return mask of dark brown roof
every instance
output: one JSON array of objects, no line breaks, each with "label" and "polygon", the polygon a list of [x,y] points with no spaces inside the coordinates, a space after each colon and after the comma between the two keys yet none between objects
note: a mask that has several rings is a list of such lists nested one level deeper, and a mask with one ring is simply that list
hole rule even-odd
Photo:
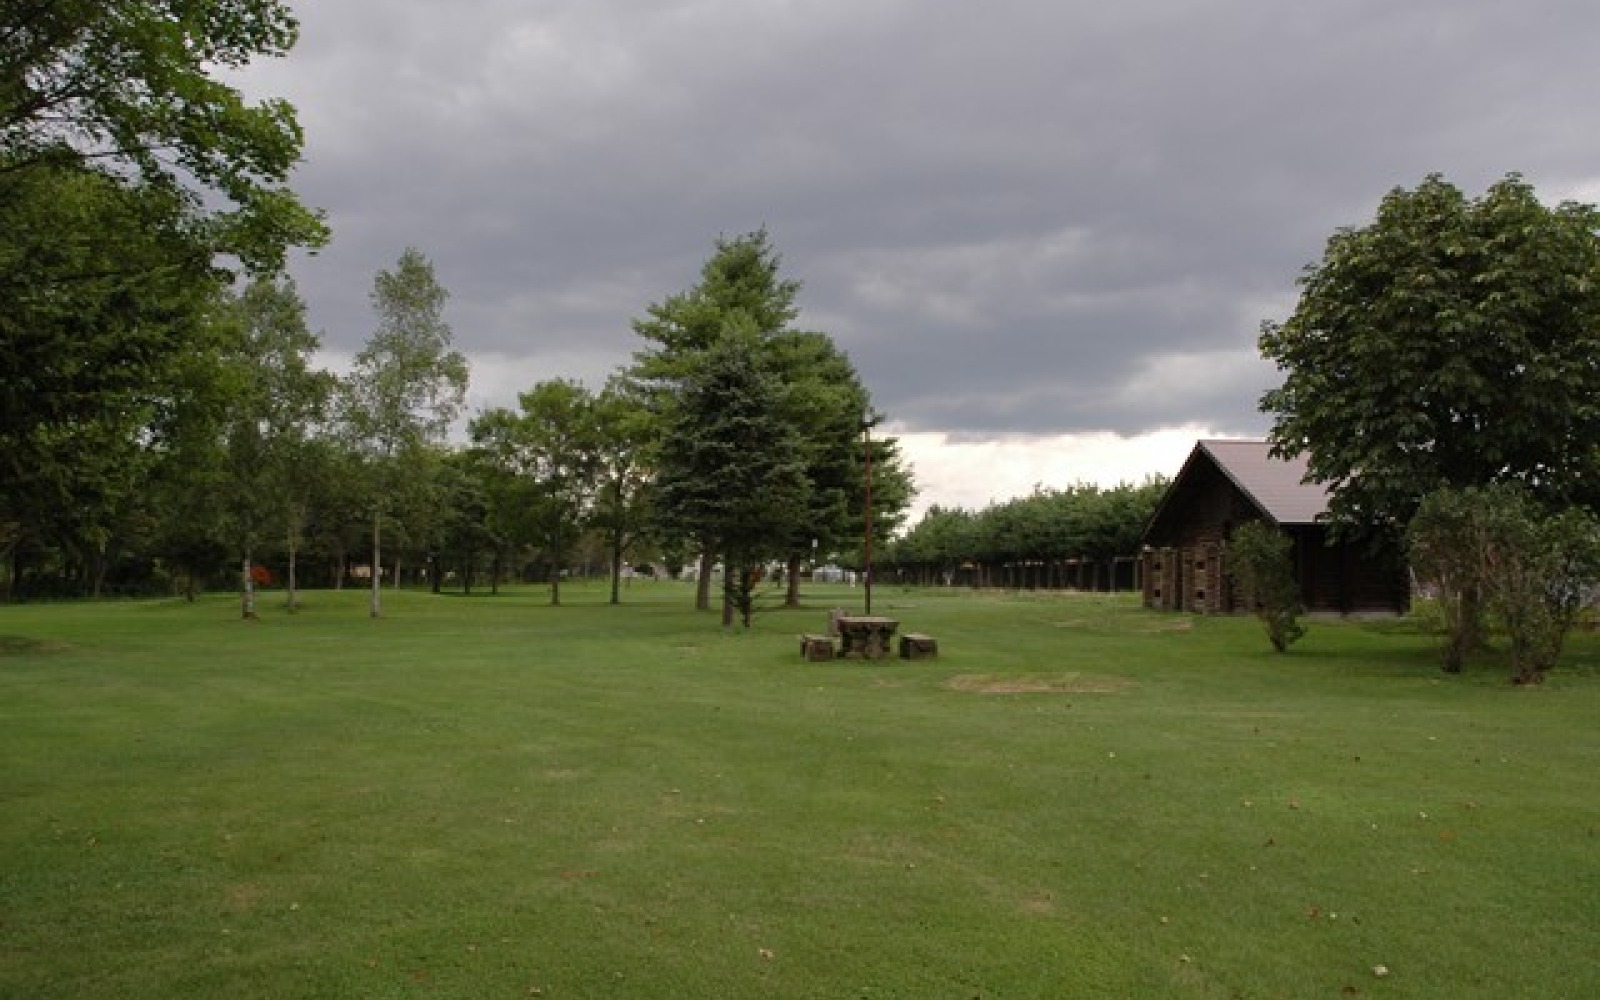
[{"label": "dark brown roof", "polygon": [[1271,457],[1269,443],[1255,440],[1199,440],[1163,496],[1146,527],[1143,540],[1145,545],[1167,545],[1185,520],[1189,508],[1219,477],[1232,485],[1262,516],[1283,527],[1316,524],[1327,510],[1328,494],[1323,486],[1303,482],[1308,467],[1304,459],[1284,460]]},{"label": "dark brown roof", "polygon": [[1329,496],[1325,485],[1304,482],[1308,464],[1302,455],[1288,461],[1272,457],[1268,442],[1251,440],[1201,440],[1184,468],[1202,451],[1248,496],[1270,517],[1280,525],[1314,524],[1327,512]]}]

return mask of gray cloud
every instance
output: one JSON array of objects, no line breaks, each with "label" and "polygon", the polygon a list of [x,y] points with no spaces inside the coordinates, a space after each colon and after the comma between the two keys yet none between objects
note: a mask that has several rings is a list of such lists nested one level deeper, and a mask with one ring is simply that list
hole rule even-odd
[{"label": "gray cloud", "polygon": [[767,225],[792,275],[804,281],[802,324],[831,332],[860,368],[880,408],[907,428],[958,434],[1136,432],[1188,422],[1243,432],[1264,427],[1254,401],[1276,376],[1253,352],[1259,322],[1292,306],[1296,277],[1335,227],[1365,221],[1384,192],[1438,170],[1472,192],[1515,170],[1544,190],[1577,191],[1600,177],[1600,136],[1588,122],[1600,72],[1589,50],[1600,14],[1589,2],[1431,0],[1405,5],[1355,0],[1129,0],[1119,4],[1033,0],[659,0],[351,0],[298,5],[304,35],[292,58],[250,71],[249,90],[291,99],[309,134],[298,190],[329,211],[336,242],[295,270],[331,348],[352,352],[371,330],[371,278],[412,244],[429,254],[452,295],[449,315],[463,351],[523,365],[532,377],[594,376],[625,362],[638,344],[628,325],[649,304],[690,285],[716,237]]}]

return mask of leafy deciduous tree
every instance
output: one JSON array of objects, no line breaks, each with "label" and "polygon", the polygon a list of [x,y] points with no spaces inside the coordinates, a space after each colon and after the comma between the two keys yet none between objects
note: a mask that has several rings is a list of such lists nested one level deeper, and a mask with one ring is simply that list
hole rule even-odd
[{"label": "leafy deciduous tree", "polygon": [[[292,568],[308,489],[306,473],[308,442],[333,390],[333,376],[312,367],[312,358],[321,341],[306,325],[305,305],[291,279],[260,278],[251,282],[233,304],[232,314],[237,327],[236,340],[223,356],[231,376],[225,423],[230,459],[230,507],[243,561],[243,616],[255,617],[253,555],[269,529],[280,530],[286,539]],[[293,610],[297,598],[291,581],[287,600]]]},{"label": "leafy deciduous tree", "polygon": [[1564,507],[1552,513],[1526,488],[1516,483],[1498,483],[1483,487],[1443,488],[1425,497],[1407,530],[1413,565],[1420,578],[1434,586],[1444,612],[1447,630],[1443,651],[1445,670],[1459,671],[1467,654],[1481,644],[1480,617],[1462,604],[1480,597],[1507,632],[1514,683],[1539,683],[1559,657],[1574,619],[1600,579],[1600,523],[1582,507]]},{"label": "leafy deciduous tree", "polygon": [[599,470],[599,450],[594,398],[582,385],[565,379],[542,382],[519,395],[520,413],[499,409],[482,415],[471,424],[471,436],[490,461],[520,480],[528,525],[551,567],[551,605],[560,604],[560,578],[569,554],[590,511]]},{"label": "leafy deciduous tree", "polygon": [[1312,479],[1330,485],[1332,513],[1345,524],[1383,531],[1403,529],[1424,494],[1436,489],[1518,481],[1549,502],[1600,500],[1600,313],[1600,215],[1593,207],[1568,203],[1549,209],[1519,176],[1510,175],[1473,200],[1435,174],[1412,190],[1396,189],[1383,199],[1373,224],[1339,230],[1329,241],[1321,261],[1306,267],[1299,303],[1287,321],[1262,324],[1261,352],[1286,373],[1285,382],[1262,397],[1261,408],[1275,416],[1270,438],[1280,455],[1306,454]]},{"label": "leafy deciduous tree", "polygon": [[620,583],[624,557],[647,529],[653,471],[648,452],[655,433],[649,412],[621,381],[614,378],[596,398],[594,408],[597,480],[591,523],[605,535],[611,582],[610,604],[620,604]]},{"label": "leafy deciduous tree", "polygon": [[394,270],[378,273],[371,296],[379,326],[356,359],[346,383],[344,420],[357,444],[372,464],[372,591],[370,616],[381,617],[382,525],[385,514],[401,511],[424,483],[415,470],[425,467],[429,446],[443,441],[449,426],[463,404],[468,380],[467,362],[460,353],[449,349],[454,335],[442,315],[448,294],[436,279],[431,262],[415,248],[405,250]]},{"label": "leafy deciduous tree", "polygon": [[[236,89],[217,78],[218,68],[237,69],[259,58],[283,57],[297,40],[298,24],[283,0],[0,0],[0,189],[28,170],[104,167],[107,176],[135,175],[144,185],[181,199],[185,213],[204,221],[205,239],[213,251],[233,254],[253,269],[278,270],[287,246],[319,246],[328,235],[320,219],[300,203],[283,184],[300,157],[303,137],[292,106],[280,99],[251,104]],[[205,205],[199,190],[222,196],[221,204]]]}]

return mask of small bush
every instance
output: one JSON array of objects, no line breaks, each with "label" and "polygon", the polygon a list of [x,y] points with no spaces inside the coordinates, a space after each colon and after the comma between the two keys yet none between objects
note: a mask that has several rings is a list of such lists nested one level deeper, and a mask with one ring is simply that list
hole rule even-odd
[{"label": "small bush", "polygon": [[1229,572],[1240,588],[1243,598],[1263,623],[1273,647],[1281,653],[1306,633],[1297,618],[1305,611],[1292,563],[1292,541],[1287,535],[1263,522],[1251,522],[1234,529],[1227,550]]},{"label": "small bush", "polygon": [[1421,578],[1437,586],[1449,627],[1444,648],[1445,669],[1459,671],[1462,658],[1483,638],[1484,611],[1490,611],[1508,636],[1513,680],[1519,684],[1539,683],[1560,656],[1566,638],[1600,578],[1600,527],[1589,513],[1576,507],[1552,513],[1520,486],[1497,484],[1482,488],[1444,489],[1425,497],[1408,532],[1413,565]]}]

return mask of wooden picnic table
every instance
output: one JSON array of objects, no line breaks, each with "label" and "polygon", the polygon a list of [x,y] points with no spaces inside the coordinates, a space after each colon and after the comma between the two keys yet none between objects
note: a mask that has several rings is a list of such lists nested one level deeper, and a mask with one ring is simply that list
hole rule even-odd
[{"label": "wooden picnic table", "polygon": [[856,656],[865,659],[880,659],[889,656],[891,645],[890,641],[899,625],[898,620],[880,616],[854,616],[847,615],[836,618],[841,644],[839,657]]}]

